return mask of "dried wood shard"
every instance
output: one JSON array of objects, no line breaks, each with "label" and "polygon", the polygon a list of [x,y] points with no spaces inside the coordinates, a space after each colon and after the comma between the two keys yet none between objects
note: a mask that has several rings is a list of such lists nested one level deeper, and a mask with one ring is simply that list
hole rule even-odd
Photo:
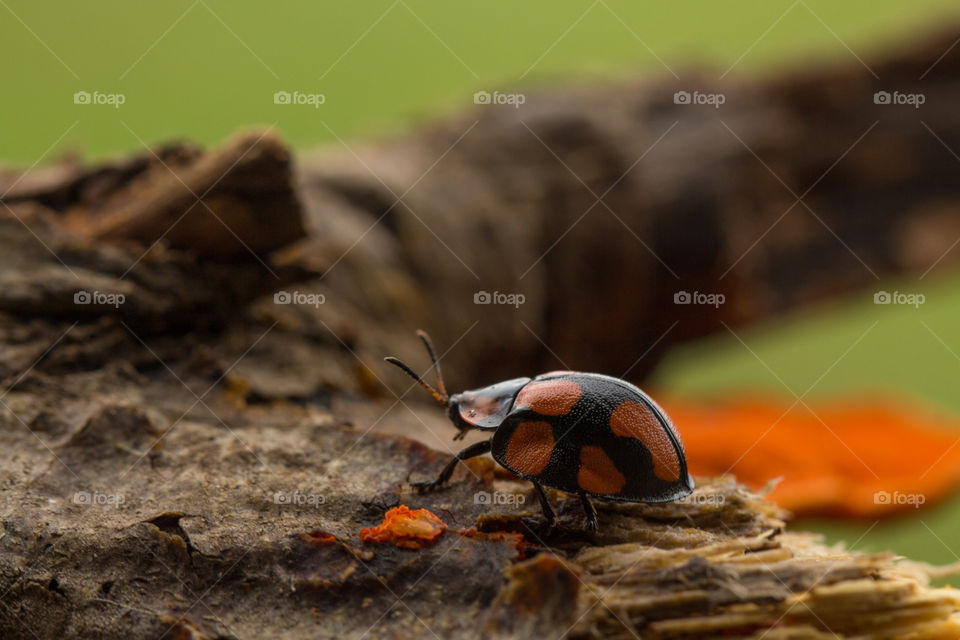
[{"label": "dried wood shard", "polygon": [[578,638],[631,638],[633,628],[657,638],[792,638],[810,640],[826,637],[878,639],[898,637],[925,638],[960,638],[960,591],[950,588],[932,589],[923,580],[905,579],[891,554],[861,554],[844,552],[825,547],[808,534],[785,534],[775,537],[733,538],[725,542],[667,552],[644,545],[624,545],[609,553],[605,547],[586,549],[573,559],[586,573],[581,605],[587,612],[571,636]]}]

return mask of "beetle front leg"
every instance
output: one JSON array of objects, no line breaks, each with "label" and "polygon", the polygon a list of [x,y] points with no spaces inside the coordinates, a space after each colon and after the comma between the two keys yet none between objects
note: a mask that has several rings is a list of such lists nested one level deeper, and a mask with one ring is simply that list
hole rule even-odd
[{"label": "beetle front leg", "polygon": [[492,441],[488,440],[474,444],[459,452],[444,468],[435,481],[410,483],[416,491],[421,492],[431,491],[440,487],[449,480],[457,466],[458,462],[490,452],[492,447]]}]

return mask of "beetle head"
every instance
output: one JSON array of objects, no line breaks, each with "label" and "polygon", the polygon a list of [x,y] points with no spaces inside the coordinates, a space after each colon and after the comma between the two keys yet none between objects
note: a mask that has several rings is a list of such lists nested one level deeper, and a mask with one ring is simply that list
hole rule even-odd
[{"label": "beetle head", "polygon": [[421,330],[416,333],[424,344],[431,359],[437,382],[436,389],[428,384],[407,365],[395,357],[388,357],[384,360],[398,367],[425,389],[442,405],[446,407],[447,415],[459,431],[454,439],[458,440],[463,438],[469,429],[493,430],[497,428],[511,408],[513,399],[520,388],[529,382],[529,378],[519,378],[495,384],[484,388],[451,395],[447,393],[433,345],[428,335]]},{"label": "beetle head", "polygon": [[490,386],[453,395],[449,399],[447,410],[448,417],[460,431],[456,439],[460,439],[469,429],[495,430],[503,421],[513,406],[513,401],[520,389],[530,382],[530,378],[522,377],[501,382]]}]

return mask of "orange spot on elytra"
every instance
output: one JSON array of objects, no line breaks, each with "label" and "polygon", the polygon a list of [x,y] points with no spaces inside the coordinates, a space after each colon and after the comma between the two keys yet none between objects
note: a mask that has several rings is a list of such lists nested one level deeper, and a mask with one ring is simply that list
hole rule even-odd
[{"label": "orange spot on elytra", "polygon": [[610,428],[616,436],[636,438],[642,442],[651,453],[654,466],[654,473],[663,480],[670,482],[677,481],[680,475],[679,461],[673,445],[662,424],[652,412],[641,402],[625,401],[614,410],[610,419]]},{"label": "orange spot on elytra", "polygon": [[517,397],[514,406],[527,407],[542,415],[553,416],[565,415],[570,411],[582,395],[582,388],[574,381],[561,379],[535,382],[531,382],[522,388]]},{"label": "orange spot on elytra", "polygon": [[426,509],[410,510],[405,504],[386,511],[383,523],[372,528],[363,528],[360,532],[360,537],[364,542],[391,543],[400,548],[417,549],[434,543],[446,528],[446,524],[435,515]]},{"label": "orange spot on elytra", "polygon": [[603,495],[617,495],[626,483],[624,475],[618,470],[614,462],[600,447],[592,446],[583,446],[580,453],[580,467],[577,478],[578,484],[582,489],[591,493]]},{"label": "orange spot on elytra", "polygon": [[539,475],[549,463],[554,446],[554,441],[552,429],[549,423],[541,421],[530,421],[519,424],[509,440],[505,456],[505,460],[508,466],[520,473],[531,476]]}]

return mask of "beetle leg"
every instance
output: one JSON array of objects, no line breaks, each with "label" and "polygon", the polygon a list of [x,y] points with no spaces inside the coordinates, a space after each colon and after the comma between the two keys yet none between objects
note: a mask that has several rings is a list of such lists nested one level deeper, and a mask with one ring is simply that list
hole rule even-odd
[{"label": "beetle leg", "polygon": [[599,528],[596,508],[586,493],[580,492],[579,494],[581,501],[587,520],[587,529],[593,532],[597,532]]},{"label": "beetle leg", "polygon": [[556,524],[557,518],[555,512],[550,504],[543,488],[540,483],[536,481],[532,481],[533,484],[538,494],[543,514],[547,521],[548,527],[552,527]]},{"label": "beetle leg", "polygon": [[485,441],[476,443],[459,452],[444,468],[435,481],[410,483],[412,487],[419,492],[431,491],[438,488],[448,481],[452,475],[459,461],[485,454],[491,450],[492,446],[492,440]]}]

